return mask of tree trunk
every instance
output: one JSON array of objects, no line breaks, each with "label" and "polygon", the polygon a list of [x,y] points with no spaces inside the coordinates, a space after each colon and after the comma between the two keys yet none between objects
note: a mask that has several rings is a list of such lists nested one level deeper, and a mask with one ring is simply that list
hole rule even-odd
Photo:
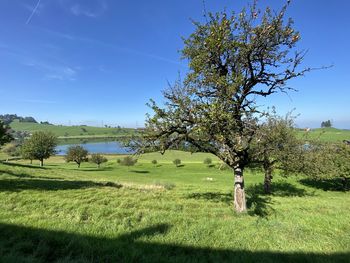
[{"label": "tree trunk", "polygon": [[234,185],[234,207],[237,213],[238,212],[245,212],[246,210],[246,202],[244,186],[243,169],[239,167],[234,169],[235,182]]},{"label": "tree trunk", "polygon": [[32,164],[33,160],[31,158],[30,160],[30,164]]},{"label": "tree trunk", "polygon": [[43,159],[40,159],[40,166],[43,167]]},{"label": "tree trunk", "polygon": [[269,168],[265,170],[264,186],[264,190],[265,194],[270,194],[271,192],[271,185],[272,177],[271,168],[270,170]]},{"label": "tree trunk", "polygon": [[80,168],[80,163],[76,163],[78,164],[78,168]]},{"label": "tree trunk", "polygon": [[98,170],[100,168],[100,164],[98,164]]}]

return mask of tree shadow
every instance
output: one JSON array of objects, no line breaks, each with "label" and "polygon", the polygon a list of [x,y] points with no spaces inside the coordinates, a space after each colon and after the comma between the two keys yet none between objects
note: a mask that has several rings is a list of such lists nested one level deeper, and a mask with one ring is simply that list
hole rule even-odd
[{"label": "tree shadow", "polygon": [[145,170],[130,170],[130,172],[138,173],[143,174],[151,173],[149,171]]},{"label": "tree shadow", "polygon": [[64,179],[61,177],[56,177],[40,176],[35,176],[25,173],[21,172],[17,173],[13,171],[9,170],[0,170],[0,175],[3,174],[12,176],[20,178],[33,178],[40,179],[38,178],[45,179],[53,179],[55,180],[60,179]]},{"label": "tree shadow", "polygon": [[113,238],[90,236],[73,233],[69,233],[62,231],[57,231],[0,223],[0,256],[4,262],[123,262],[233,262],[347,262],[350,256],[350,252],[336,253],[313,253],[291,252],[252,251],[237,249],[217,249],[161,243],[157,242],[143,241],[160,235],[165,236],[170,230],[171,226],[167,224],[160,224],[133,231]]},{"label": "tree shadow", "polygon": [[97,168],[99,167],[89,168],[82,168],[84,167],[79,168],[71,169],[77,171],[92,172],[105,171],[112,171],[113,169],[113,167],[105,166],[107,167],[103,167]]},{"label": "tree shadow", "polygon": [[1,164],[8,166],[17,167],[29,168],[38,169],[42,169],[44,170],[48,168],[49,167],[42,166],[44,167],[34,165],[26,164],[15,163],[7,162],[2,162]]},{"label": "tree shadow", "polygon": [[0,191],[7,191],[16,192],[26,190],[40,190],[49,191],[66,190],[79,189],[101,187],[110,187],[121,188],[122,186],[121,184],[117,184],[112,182],[104,182],[82,181],[71,181],[67,180],[47,179],[37,179],[39,178],[31,179],[22,178],[20,179],[4,179],[0,180]]},{"label": "tree shadow", "polygon": [[304,185],[310,187],[323,190],[324,191],[336,191],[343,192],[350,191],[349,183],[345,184],[344,183],[344,179],[340,178],[321,179],[317,179],[303,178],[305,179],[300,179],[299,182]]},{"label": "tree shadow", "polygon": [[201,200],[209,201],[217,203],[224,203],[228,205],[232,205],[233,203],[233,197],[232,193],[211,192],[210,192],[194,192],[196,193],[192,193],[186,196],[186,198],[190,199],[194,199]]}]

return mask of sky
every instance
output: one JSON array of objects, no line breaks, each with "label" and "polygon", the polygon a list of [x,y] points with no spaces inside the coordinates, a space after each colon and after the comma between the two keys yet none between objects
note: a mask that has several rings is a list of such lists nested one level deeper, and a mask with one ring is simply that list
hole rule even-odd
[{"label": "sky", "polygon": [[[32,116],[40,121],[49,121],[56,124],[118,125],[126,127],[143,127],[146,113],[151,111],[145,104],[152,98],[162,104],[162,91],[180,75],[185,75],[188,70],[186,61],[181,60],[180,50],[184,47],[182,37],[187,37],[195,30],[191,20],[203,21],[204,0],[147,0],[0,0],[0,114],[13,113],[23,116]],[[335,127],[350,129],[350,54],[349,50],[350,44],[350,0],[293,0],[286,15],[294,19],[296,29],[300,32],[301,40],[298,45],[299,49],[306,49],[308,53],[303,63],[305,67],[317,67],[334,65],[329,69],[310,72],[306,76],[292,81],[288,84],[299,91],[287,94],[278,94],[259,101],[261,107],[275,106],[279,114],[284,114],[293,110],[293,114],[298,116],[296,123],[299,127],[319,127],[322,121],[330,119]],[[239,11],[248,1],[239,0],[205,0],[205,10],[213,12],[225,9]],[[285,1],[280,0],[260,1],[262,7],[268,5],[278,10]]]}]

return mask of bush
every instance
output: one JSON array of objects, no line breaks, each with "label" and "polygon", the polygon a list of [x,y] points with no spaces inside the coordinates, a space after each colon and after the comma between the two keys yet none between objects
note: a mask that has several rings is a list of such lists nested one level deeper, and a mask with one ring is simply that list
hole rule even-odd
[{"label": "bush", "polygon": [[121,159],[118,158],[117,160],[117,164],[121,164]]},{"label": "bush", "polygon": [[173,164],[177,165],[175,166],[177,167],[181,164],[181,160],[179,159],[175,159],[173,162]]},{"label": "bush", "polygon": [[19,146],[15,143],[10,143],[6,145],[5,145],[2,150],[3,152],[12,157],[18,156],[20,155],[20,151]]},{"label": "bush", "polygon": [[156,161],[158,160],[152,160],[151,163],[155,166],[156,166],[158,162]]},{"label": "bush", "polygon": [[121,161],[120,164],[128,167],[129,168],[130,166],[134,166],[137,162],[137,159],[135,159],[130,156],[128,156],[124,157]]},{"label": "bush", "polygon": [[212,163],[212,159],[210,158],[205,158],[203,162],[205,164],[209,167]]},{"label": "bush", "polygon": [[108,161],[108,159],[102,155],[98,153],[96,154],[92,154],[91,157],[90,161],[93,163],[97,164],[98,166],[98,168],[100,168],[100,164],[104,163]]}]

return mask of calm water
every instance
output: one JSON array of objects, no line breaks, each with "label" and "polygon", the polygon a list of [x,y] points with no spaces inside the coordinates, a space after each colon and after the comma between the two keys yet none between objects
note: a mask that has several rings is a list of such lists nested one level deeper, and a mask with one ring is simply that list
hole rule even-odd
[{"label": "calm water", "polygon": [[67,151],[68,147],[72,146],[73,145],[79,145],[83,147],[91,153],[95,153],[114,154],[123,154],[132,153],[129,149],[122,146],[120,142],[114,141],[106,141],[104,142],[90,142],[74,144],[69,144],[59,145],[56,147],[57,155],[65,155]]}]

